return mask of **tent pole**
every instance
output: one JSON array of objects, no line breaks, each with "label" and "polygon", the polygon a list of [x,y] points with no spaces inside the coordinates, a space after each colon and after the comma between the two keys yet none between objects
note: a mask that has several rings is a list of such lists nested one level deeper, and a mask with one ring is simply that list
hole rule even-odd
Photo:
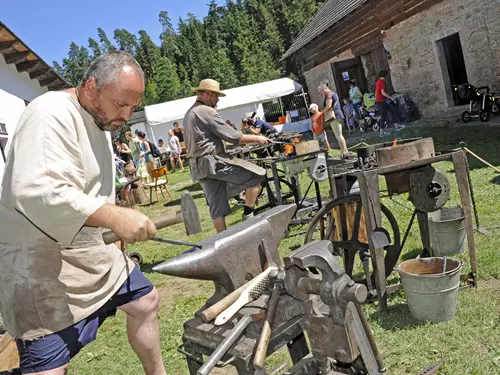
[{"label": "tent pole", "polygon": [[285,116],[284,110],[282,102],[281,97],[279,99],[280,109],[281,107],[282,116]]},{"label": "tent pole", "polygon": [[156,146],[157,142],[156,137],[153,130],[152,126],[146,122],[145,124],[149,127],[151,134],[153,138],[153,140],[152,140]]}]

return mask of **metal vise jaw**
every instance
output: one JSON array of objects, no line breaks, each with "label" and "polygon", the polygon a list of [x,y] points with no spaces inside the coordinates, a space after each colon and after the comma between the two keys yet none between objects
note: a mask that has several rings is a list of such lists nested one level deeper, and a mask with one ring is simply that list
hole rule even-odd
[{"label": "metal vise jaw", "polygon": [[214,296],[208,302],[209,306],[252,279],[264,270],[265,266],[271,263],[282,265],[278,251],[278,247],[291,219],[295,212],[296,207],[292,204],[276,207],[200,242],[202,249],[193,248],[182,254],[155,266],[153,270],[161,273],[184,278],[213,281],[216,288]]},{"label": "metal vise jaw", "polygon": [[[367,290],[365,286],[352,281],[338,261],[338,257],[332,255],[333,249],[330,241],[315,241],[300,248],[283,259],[286,271],[285,282],[285,287],[288,294],[301,301],[307,301],[309,305],[309,313],[303,317],[303,329],[308,332],[312,354],[321,372],[326,373],[332,370],[342,373],[350,374],[354,371],[362,371],[371,375],[376,375],[380,374],[375,352],[370,345],[368,335],[354,303],[363,303],[367,296]],[[307,269],[315,269],[321,274],[314,274]]]}]

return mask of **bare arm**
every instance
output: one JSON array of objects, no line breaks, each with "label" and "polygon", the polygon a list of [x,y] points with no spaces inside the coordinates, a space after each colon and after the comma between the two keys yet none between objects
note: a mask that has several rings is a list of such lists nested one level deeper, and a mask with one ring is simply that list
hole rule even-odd
[{"label": "bare arm", "polygon": [[85,224],[86,226],[107,228],[111,230],[120,238],[130,243],[145,241],[154,236],[156,232],[156,228],[151,220],[146,216],[140,212],[132,209],[121,207],[106,203],[86,219]]},{"label": "bare arm", "polygon": [[259,135],[242,135],[242,137],[240,139],[240,144],[247,144],[251,143],[266,144],[270,142],[271,141],[267,138]]},{"label": "bare arm", "polygon": [[131,154],[131,150],[130,149],[127,145],[123,143],[122,145],[121,143],[121,151],[122,153]]},{"label": "bare arm", "polygon": [[256,135],[260,135],[261,133],[261,129],[259,128],[251,127],[249,128],[252,133],[252,134]]},{"label": "bare arm", "polygon": [[140,157],[142,157],[147,154],[151,152],[151,151],[148,141],[147,143],[145,139],[143,142],[143,143],[145,147],[146,151],[142,152],[141,151]]},{"label": "bare arm", "polygon": [[394,101],[394,98],[385,91],[385,89],[382,89],[381,92],[383,96]]},{"label": "bare arm", "polygon": [[320,112],[323,114],[324,114],[331,110],[333,106],[333,99],[329,98],[331,99],[327,99],[325,108]]}]

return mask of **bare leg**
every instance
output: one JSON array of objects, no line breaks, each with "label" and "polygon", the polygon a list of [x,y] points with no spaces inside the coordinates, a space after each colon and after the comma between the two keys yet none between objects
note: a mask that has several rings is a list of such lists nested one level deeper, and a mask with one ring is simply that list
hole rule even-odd
[{"label": "bare leg", "polygon": [[226,226],[225,217],[220,217],[218,218],[212,219],[214,227],[217,233],[219,233],[225,230],[226,228]]},{"label": "bare leg", "polygon": [[175,159],[172,157],[170,158],[172,170],[175,171]]},{"label": "bare leg", "polygon": [[137,300],[117,308],[127,313],[127,332],[129,343],[138,356],[142,363],[146,375],[166,375],[161,352],[160,341],[160,336],[158,318],[158,307],[159,299],[157,290],[153,289],[149,294]]},{"label": "bare leg", "polygon": [[52,370],[44,371],[30,374],[33,375],[66,375],[68,371],[69,365],[67,364],[65,365]]},{"label": "bare leg", "polygon": [[341,152],[348,152],[347,146],[346,143],[345,138],[342,137],[339,141],[339,145],[340,145]]},{"label": "bare leg", "polygon": [[180,155],[178,158],[179,164],[181,168],[182,171],[184,169],[183,164],[183,162]]},{"label": "bare leg", "polygon": [[260,184],[256,186],[251,188],[247,188],[245,191],[245,206],[250,207],[254,207],[256,202],[260,187]]}]

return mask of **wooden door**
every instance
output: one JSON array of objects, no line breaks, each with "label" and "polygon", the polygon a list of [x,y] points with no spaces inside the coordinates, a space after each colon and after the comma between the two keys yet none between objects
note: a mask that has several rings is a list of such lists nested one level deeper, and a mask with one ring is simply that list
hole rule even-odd
[{"label": "wooden door", "polygon": [[361,59],[358,55],[358,57],[340,62],[332,63],[332,69],[333,71],[338,94],[341,99],[349,96],[349,81],[354,80],[363,93],[366,92],[367,88],[366,78],[362,64]]},{"label": "wooden door", "polygon": [[370,52],[375,72],[377,76],[377,81],[379,77],[379,73],[381,70],[385,70],[389,73],[386,79],[386,89],[389,94],[393,93],[394,89],[392,83],[390,72],[390,68],[388,62],[387,53],[383,45],[381,45]]}]

